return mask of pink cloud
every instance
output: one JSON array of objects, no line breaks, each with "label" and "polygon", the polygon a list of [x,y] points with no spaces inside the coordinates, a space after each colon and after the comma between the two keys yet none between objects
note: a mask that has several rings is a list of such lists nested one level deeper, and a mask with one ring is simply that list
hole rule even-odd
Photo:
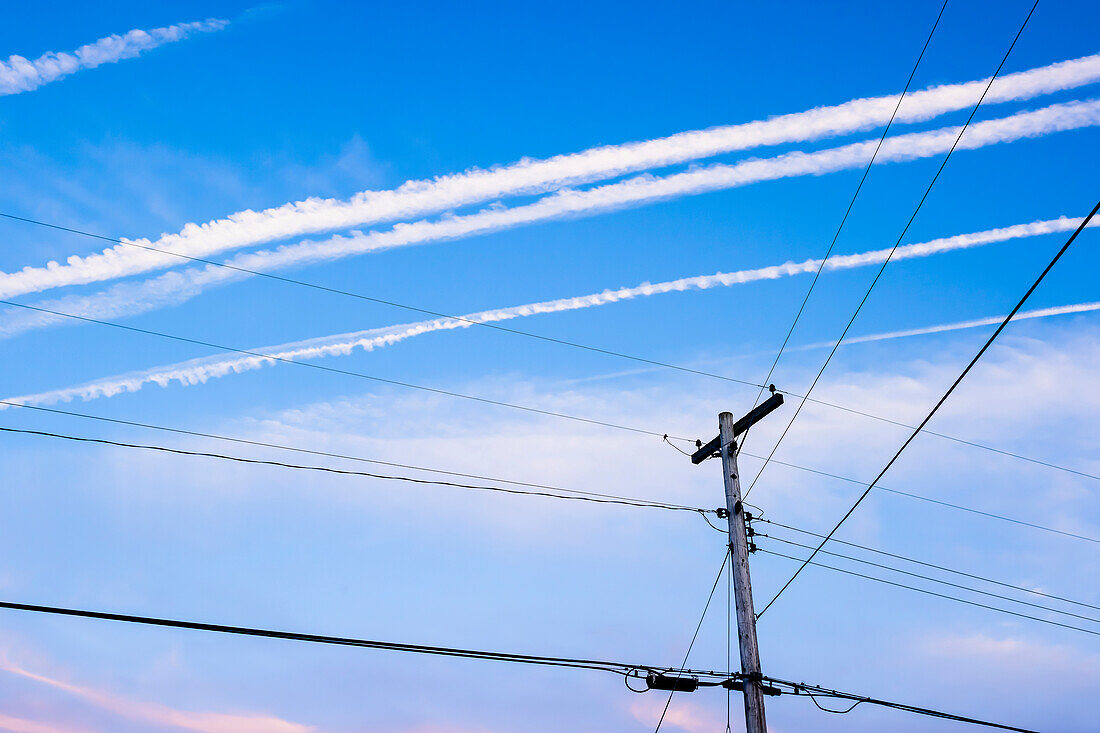
[{"label": "pink cloud", "polygon": [[481,725],[472,725],[435,722],[413,724],[412,727],[372,729],[372,733],[385,730],[394,733],[503,733],[503,729],[486,727]]},{"label": "pink cloud", "polygon": [[[134,700],[102,691],[69,683],[24,669],[8,661],[0,661],[0,669],[55,688],[119,716],[157,725],[175,727],[202,733],[311,733],[315,728],[274,717],[256,714],[236,714],[197,712],[180,710],[159,703]],[[76,733],[75,729],[60,728],[16,719],[10,719],[25,726],[7,728],[21,733]]]},{"label": "pink cloud", "polygon": [[47,723],[18,718],[0,713],[0,730],[9,731],[13,733],[92,733],[92,729]]},{"label": "pink cloud", "polygon": [[[725,719],[720,720],[715,712],[705,709],[692,701],[681,698],[672,701],[665,716],[663,726],[671,726],[692,733],[711,733],[712,731],[725,729]],[[636,720],[650,727],[655,726],[664,708],[667,697],[662,694],[640,698],[631,705],[630,712]]]}]

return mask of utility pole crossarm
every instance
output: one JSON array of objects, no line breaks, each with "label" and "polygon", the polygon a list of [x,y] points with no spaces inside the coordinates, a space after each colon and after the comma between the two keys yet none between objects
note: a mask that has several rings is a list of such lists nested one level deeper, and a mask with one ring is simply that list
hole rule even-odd
[{"label": "utility pole crossarm", "polygon": [[[732,432],[727,441],[731,441],[783,404],[784,400],[781,393],[776,392],[767,400],[756,407],[744,416],[732,424]],[[698,449],[691,457],[692,463],[697,465],[705,460],[718,454],[724,442],[721,434]]]}]

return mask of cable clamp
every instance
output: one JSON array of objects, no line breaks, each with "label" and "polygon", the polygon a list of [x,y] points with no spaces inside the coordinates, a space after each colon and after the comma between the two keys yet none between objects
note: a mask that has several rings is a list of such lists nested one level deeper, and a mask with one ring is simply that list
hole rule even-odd
[{"label": "cable clamp", "polygon": [[651,672],[646,676],[646,682],[648,690],[660,690],[674,692],[695,692],[699,686],[699,681],[697,677],[691,676],[683,676]]},{"label": "cable clamp", "polygon": [[762,676],[759,672],[752,674],[744,674],[723,681],[720,685],[728,690],[743,692],[744,688],[746,682],[754,682],[758,683],[763,694],[771,696],[778,696],[782,694],[781,690],[775,686],[764,684]]}]

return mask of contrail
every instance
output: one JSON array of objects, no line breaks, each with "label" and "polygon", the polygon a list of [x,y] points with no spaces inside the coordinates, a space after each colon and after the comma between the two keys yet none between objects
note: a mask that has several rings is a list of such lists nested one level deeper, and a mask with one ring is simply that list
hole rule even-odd
[{"label": "contrail", "polygon": [[[346,200],[313,198],[261,211],[247,210],[201,224],[187,224],[178,233],[127,241],[197,257],[298,236],[410,218],[510,196],[536,194],[664,166],[673,165],[758,146],[807,141],[866,130],[886,123],[896,102],[895,95],[860,99],[759,121],[683,133],[647,141],[601,147],[542,160],[524,159],[509,165],[408,182],[393,190],[362,192]],[[69,257],[65,262],[0,274],[0,297],[11,297],[63,286],[103,281],[169,267],[177,263],[176,258],[119,244],[94,255]],[[984,104],[1027,99],[1100,81],[1100,54],[999,77],[990,90]],[[918,122],[973,105],[988,80],[938,86],[909,94],[899,111],[896,122]]]},{"label": "contrail", "polygon": [[[463,238],[566,217],[590,216],[615,209],[787,177],[822,174],[863,165],[875,142],[866,141],[810,153],[794,152],[771,158],[746,160],[733,165],[718,164],[663,177],[645,175],[581,191],[561,191],[527,205],[490,208],[474,214],[396,225],[392,230],[339,236],[320,242],[307,241],[266,251],[238,255],[227,263],[233,267],[268,272],[399,247]],[[168,273],[137,284],[124,283],[88,296],[70,296],[39,304],[49,309],[100,319],[128,316],[187,301],[208,288],[249,277],[246,272],[209,265]],[[957,149],[970,149],[1100,124],[1100,100],[1053,105],[1033,111],[971,125]],[[879,162],[905,161],[945,152],[956,139],[958,128],[945,129],[902,135],[887,141],[878,154]],[[30,311],[9,312],[0,318],[0,337],[9,337],[37,328],[54,325],[66,320]]]},{"label": "contrail", "polygon": [[94,43],[85,45],[72,52],[49,52],[32,61],[18,55],[12,55],[6,62],[0,61],[0,96],[30,91],[79,71],[137,56],[144,52],[165,44],[181,40],[194,33],[220,30],[230,24],[226,20],[208,19],[204,21],[178,24],[149,30],[134,29],[121,36],[116,34],[100,39]]},{"label": "contrail", "polygon": [[[1006,316],[1002,315],[925,327],[887,332],[846,339],[844,343],[847,345],[946,332],[1000,324]],[[1031,319],[1096,311],[1100,310],[1100,302],[1089,302],[1077,304],[1053,307],[1017,313],[1013,320]],[[836,341],[826,341],[800,346],[793,350],[806,350],[820,348],[831,348]]]},{"label": "contrail", "polygon": [[[174,382],[186,386],[279,363],[274,359],[300,360],[350,354],[357,349],[371,351],[431,332],[467,328],[479,323],[492,323],[534,315],[584,309],[652,295],[729,286],[814,272],[821,261],[812,259],[801,262],[789,262],[774,266],[652,283],[591,294],[484,311],[457,318],[440,318],[318,338],[255,350],[268,356],[218,355],[103,379],[72,387],[13,398],[8,401],[29,404],[51,404],[79,399],[88,400],[141,390],[148,383],[165,387]],[[910,259],[1024,237],[1071,230],[1080,224],[1080,219],[1061,218],[959,235],[898,247],[892,259]],[[826,264],[826,270],[851,269],[884,261],[890,254],[889,248],[831,258]],[[883,335],[853,341],[890,337]]]}]

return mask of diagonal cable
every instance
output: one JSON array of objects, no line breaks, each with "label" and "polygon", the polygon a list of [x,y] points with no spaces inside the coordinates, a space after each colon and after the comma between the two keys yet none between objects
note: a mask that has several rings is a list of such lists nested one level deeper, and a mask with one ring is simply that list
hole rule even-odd
[{"label": "diagonal cable", "polygon": [[929,183],[889,254],[874,277],[845,327],[806,392],[807,397],[802,398],[784,430],[750,485],[744,496],[749,495],[796,420],[809,395],[815,387],[873,290],[927,199],[962,137],[980,107],[993,83],[1003,68],[1038,4],[1039,0],[1035,0],[1034,4],[1021,25],[1009,47],[971,112],[965,124],[961,127],[955,140]]},{"label": "diagonal cable", "polygon": [[[949,0],[945,0],[925,41],[892,113],[871,157],[868,162],[823,258],[822,258],[792,322],[754,400],[753,409],[757,406],[770,380],[815,287],[826,263],[829,259],[873,165],[884,143],[902,103],[908,92],[920,64],[943,15]],[[741,439],[741,447],[743,447],[752,426]]]},{"label": "diagonal cable", "polygon": [[1077,238],[1080,233],[1100,209],[1100,200],[1089,214],[1063,245],[990,337],[986,341],[972,359],[884,467],[845,514],[828,533],[818,546],[757,616],[759,618],[778,599],[840,527],[851,515],[879,481],[892,466],[925,426],[933,417],[992,344]]},{"label": "diagonal cable", "polygon": [[[723,556],[722,564],[716,577],[707,599],[706,603],[684,657],[684,661],[681,665],[681,669],[685,668],[688,659],[699,634],[703,621],[708,610],[719,582],[724,574],[727,561],[730,555],[730,547],[727,545],[725,554]],[[669,708],[675,689],[670,690],[662,712],[655,729],[655,733],[659,732]],[[678,679],[683,675],[677,671],[676,678]]]}]

